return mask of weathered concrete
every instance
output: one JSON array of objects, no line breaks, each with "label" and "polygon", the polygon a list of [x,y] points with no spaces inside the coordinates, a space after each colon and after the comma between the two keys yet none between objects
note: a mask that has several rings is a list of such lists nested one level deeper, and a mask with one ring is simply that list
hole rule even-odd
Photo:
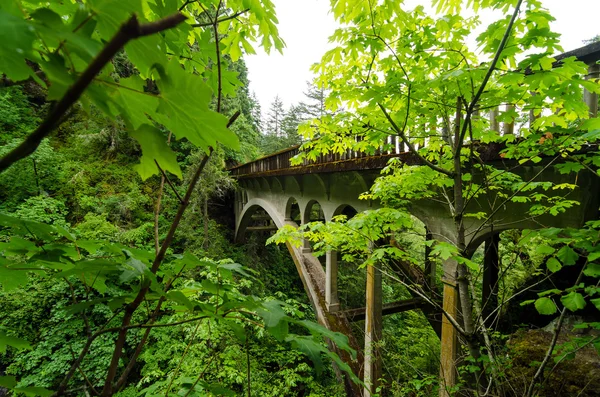
[{"label": "weathered concrete", "polygon": [[328,311],[333,313],[339,311],[340,306],[338,296],[337,280],[338,274],[338,260],[336,251],[328,251],[326,254],[326,282],[325,286],[326,290],[325,294],[326,304]]},{"label": "weathered concrete", "polygon": [[[368,190],[391,154],[363,158],[359,157],[311,166],[283,168],[272,171],[268,170],[251,174],[237,175],[242,190],[236,195],[236,240],[241,241],[257,210],[262,209],[272,218],[275,225],[279,228],[285,224],[296,225],[290,221],[293,203],[298,203],[301,223],[309,222],[312,204],[319,203],[326,223],[342,212],[347,205],[359,212],[379,208],[379,202],[359,200],[360,194]],[[526,214],[530,204],[506,202],[493,191],[468,201],[467,212],[484,212],[489,215],[489,219],[464,218],[468,253],[472,253],[487,239],[493,235],[509,229],[536,229],[548,227],[579,227],[587,220],[596,219],[600,202],[600,188],[595,175],[587,171],[566,175],[559,174],[549,165],[550,159],[545,159],[539,163],[522,165],[500,159],[497,154],[484,147],[480,151],[487,164],[518,175],[525,181],[550,181],[556,184],[567,183],[577,185],[576,190],[568,192],[568,198],[581,204],[557,216],[545,215],[533,218]],[[320,322],[332,330],[340,331],[351,337],[349,324],[339,306],[337,298],[337,262],[330,253],[326,259],[326,272],[318,259],[312,255],[309,242],[305,242],[303,247],[290,250]],[[443,204],[444,195],[434,200],[422,200],[411,203],[409,211],[424,223],[431,238],[452,243],[456,241],[455,221],[450,211],[451,203]],[[441,374],[446,385],[453,386],[456,378],[455,364],[458,345],[456,330],[444,316],[441,329]],[[443,304],[444,310],[457,319],[456,263],[447,260],[443,267],[442,279],[445,283]],[[361,372],[361,365],[345,357],[357,375]],[[365,364],[365,372],[370,382],[372,371],[366,367],[372,362],[370,358]],[[429,266],[430,273],[427,282],[432,283],[435,276],[434,267]],[[543,191],[548,196],[564,194],[561,190]],[[414,157],[401,155],[401,159],[415,164]],[[483,176],[474,173],[473,180],[481,184]],[[358,172],[359,166],[365,166],[365,170]],[[341,171],[334,172],[336,165]],[[369,351],[368,357],[373,357]]]}]

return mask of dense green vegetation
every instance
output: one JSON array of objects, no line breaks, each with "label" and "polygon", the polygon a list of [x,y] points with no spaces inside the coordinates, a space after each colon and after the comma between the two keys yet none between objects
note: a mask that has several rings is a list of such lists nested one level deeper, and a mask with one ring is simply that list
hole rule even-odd
[{"label": "dense green vegetation", "polygon": [[[0,3],[0,375],[0,394],[137,396],[176,395],[345,396],[342,376],[358,379],[328,346],[331,342],[355,356],[345,337],[318,326],[292,260],[283,246],[267,243],[268,235],[256,233],[241,247],[231,242],[235,182],[226,171],[228,165],[244,162],[304,141],[299,160],[349,148],[374,153],[394,134],[423,165],[413,167],[394,160],[363,198],[382,202],[382,208],[329,222],[284,229],[270,241],[296,243],[305,236],[319,255],[332,248],[342,253],[339,285],[343,308],[364,306],[365,265],[384,268],[384,302],[420,297],[451,320],[465,347],[459,352],[458,381],[447,394],[513,396],[594,395],[600,387],[597,365],[600,346],[598,220],[592,220],[579,228],[516,230],[500,226],[501,276],[496,297],[501,307],[484,318],[489,303],[482,298],[484,248],[472,245],[465,227],[471,218],[492,229],[498,225],[493,215],[506,204],[527,203],[527,220],[562,215],[582,204],[572,199],[580,177],[596,177],[600,156],[595,146],[582,154],[581,148],[598,142],[600,127],[582,100],[583,90],[600,93],[596,80],[586,80],[587,66],[571,57],[553,69],[553,55],[562,50],[548,23],[553,19],[537,0],[473,1],[435,1],[438,15],[429,16],[421,5],[410,11],[397,1],[331,1],[333,14],[343,26],[332,37],[337,46],[314,68],[320,77],[307,87],[306,100],[285,110],[278,97],[264,114],[249,89],[249,76],[242,57],[260,44],[266,51],[283,49],[270,0],[35,1],[11,0]],[[440,341],[431,322],[442,318],[412,311],[385,317],[383,338],[377,345],[383,357],[381,396],[436,396],[440,391]],[[481,163],[474,141],[501,146],[503,158],[520,166],[542,165],[572,179],[562,184],[525,178]],[[462,315],[441,308],[441,279],[428,286],[400,275],[404,265],[422,275],[426,250],[439,276],[453,263]],[[411,201],[441,198],[453,223],[454,239],[425,240],[425,225],[411,214]],[[480,57],[465,43],[478,18],[460,13],[487,8],[506,13],[477,38]],[[516,104],[496,115],[501,122],[518,124],[517,134],[500,134],[482,114],[502,103]],[[491,196],[497,197],[487,212],[474,212],[467,204]],[[364,321],[353,324],[355,337],[363,343]]]}]

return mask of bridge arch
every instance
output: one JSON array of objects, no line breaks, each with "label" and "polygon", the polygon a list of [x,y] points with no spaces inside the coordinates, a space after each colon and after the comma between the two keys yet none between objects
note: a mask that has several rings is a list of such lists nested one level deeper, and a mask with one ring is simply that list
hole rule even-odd
[{"label": "bridge arch", "polygon": [[302,219],[302,214],[300,209],[300,205],[297,199],[293,196],[291,196],[287,201],[285,209],[284,218],[287,221],[294,220],[294,206],[296,206],[298,211],[300,214],[300,219],[298,223],[301,223]]},{"label": "bridge arch", "polygon": [[301,209],[302,219],[301,217],[302,225],[306,223],[311,222],[311,212],[314,206],[317,205],[319,206],[319,210],[323,213],[324,208],[322,204],[317,200],[315,199],[310,199],[305,205],[303,209]]},{"label": "bridge arch", "polygon": [[261,190],[271,192],[271,187],[269,183],[266,178],[262,177],[256,179],[260,180],[259,181],[259,185],[261,189]]},{"label": "bridge arch", "polygon": [[243,242],[246,230],[252,219],[252,215],[259,209],[263,209],[271,218],[277,227],[280,228],[285,224],[284,216],[274,206],[264,199],[254,198],[249,200],[242,210],[236,229],[235,238],[236,243]]},{"label": "bridge arch", "polygon": [[284,186],[284,185],[281,179],[277,177],[273,177],[272,180],[271,187],[270,185],[271,192],[276,193],[283,192],[285,191]]},{"label": "bridge arch", "polygon": [[327,219],[328,223],[334,217],[340,215],[346,215],[349,220],[351,218],[359,212],[355,207],[349,204],[341,204],[334,210],[329,219]]}]

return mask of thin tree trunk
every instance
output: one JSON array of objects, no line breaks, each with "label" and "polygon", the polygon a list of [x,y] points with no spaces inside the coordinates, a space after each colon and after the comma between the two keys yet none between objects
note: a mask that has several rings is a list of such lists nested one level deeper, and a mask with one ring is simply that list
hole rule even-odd
[{"label": "thin tree trunk", "polygon": [[206,197],[205,196],[203,205],[204,205],[203,209],[204,227],[204,248],[207,249],[209,245],[209,229],[208,224],[209,220],[208,215],[208,197]]},{"label": "thin tree trunk", "polygon": [[[159,234],[159,217],[162,197],[164,189],[165,180],[165,176],[161,174],[161,179],[157,197],[154,216],[154,230],[155,250],[155,254],[159,254],[158,253],[160,249]],[[170,141],[172,136],[172,132],[170,130],[167,140],[167,145],[170,145]]]},{"label": "thin tree trunk", "polygon": [[[461,102],[462,98],[458,97],[457,101],[455,121],[455,144],[456,146],[454,156],[454,218],[457,235],[456,245],[460,256],[464,256],[466,249],[466,244],[465,229],[463,219],[465,208],[465,201],[463,192],[462,169],[460,150],[463,145],[460,140],[461,134],[461,123],[462,119],[461,110]],[[469,291],[469,274],[468,269],[464,263],[458,263],[457,270],[457,282],[459,289],[459,298],[466,342],[471,357],[476,360],[480,357],[480,352],[478,338],[475,337],[475,329],[473,319],[473,305],[472,298]],[[479,381],[481,375],[481,367],[476,375]],[[477,385],[478,389],[481,385],[478,380]],[[471,119],[468,116],[466,120]]]}]

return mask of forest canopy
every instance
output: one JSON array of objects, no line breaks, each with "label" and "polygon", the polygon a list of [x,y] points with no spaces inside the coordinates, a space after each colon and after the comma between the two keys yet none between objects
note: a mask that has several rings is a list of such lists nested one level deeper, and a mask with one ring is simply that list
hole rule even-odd
[{"label": "forest canopy", "polygon": [[[600,385],[597,367],[600,344],[598,177],[600,124],[598,110],[600,48],[595,37],[578,52],[561,55],[560,36],[552,30],[553,18],[538,0],[435,0],[431,9],[398,1],[331,0],[331,11],[340,26],[330,39],[334,45],[312,69],[318,77],[307,85],[306,100],[286,109],[277,96],[264,116],[250,88],[244,57],[261,50],[283,52],[286,44],[279,34],[274,4],[269,0],[126,0],[44,1],[10,0],[0,3],[0,392],[16,395],[288,395],[477,396],[593,395]],[[309,166],[328,156],[391,156],[382,173],[368,183],[360,198],[372,204],[367,212],[346,211],[322,223],[322,211],[290,218],[303,224],[283,227],[275,235],[256,233],[242,245],[232,244],[237,200],[243,188],[226,169],[296,144],[302,148],[290,165]],[[375,344],[366,343],[364,320],[353,323],[351,332],[343,335],[319,324],[294,264],[283,247],[269,242],[285,243],[294,256],[294,247],[312,243],[309,255],[340,254],[339,297],[342,309],[361,309],[368,277],[379,277],[378,292],[386,302],[419,301],[418,309],[386,316]],[[484,9],[500,16],[476,37],[476,49],[468,43]],[[252,216],[268,231],[274,226],[268,215],[258,212]],[[373,371],[356,370],[373,355]]]}]

